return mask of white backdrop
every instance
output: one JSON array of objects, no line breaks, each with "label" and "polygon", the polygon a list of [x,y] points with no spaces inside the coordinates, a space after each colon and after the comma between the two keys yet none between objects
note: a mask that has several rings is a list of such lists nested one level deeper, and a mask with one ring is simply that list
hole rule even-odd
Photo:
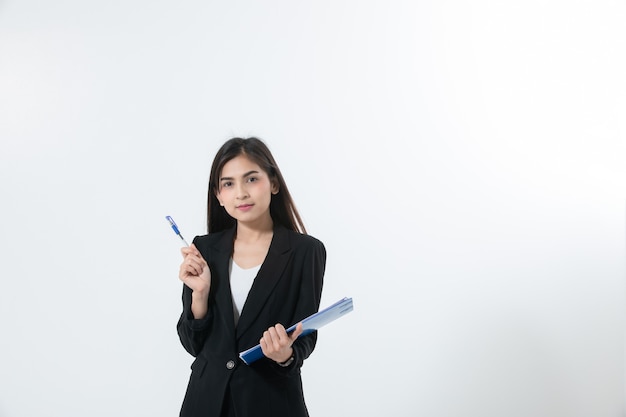
[{"label": "white backdrop", "polygon": [[311,416],[548,417],[613,417],[626,415],[624,401],[626,109],[626,4],[621,1],[308,1],[58,1],[0,1],[0,335],[0,417],[177,416],[192,360],[179,344],[175,326],[180,311],[179,242],[163,217],[172,214],[187,239],[205,232],[206,187],[211,159],[222,142],[234,135],[262,137],[274,151],[310,233],[325,242],[329,254],[322,307],[344,296],[354,297],[355,312],[321,330],[317,349],[302,370]]}]

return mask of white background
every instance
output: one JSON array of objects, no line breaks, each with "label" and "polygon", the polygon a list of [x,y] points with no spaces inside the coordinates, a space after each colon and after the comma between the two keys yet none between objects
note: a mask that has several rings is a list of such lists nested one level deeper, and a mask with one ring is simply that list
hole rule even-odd
[{"label": "white background", "polygon": [[303,368],[305,395],[312,416],[545,417],[624,417],[624,360],[626,173],[626,4],[622,1],[252,1],[6,1],[0,1],[0,417],[173,416],[179,412],[192,359],[180,345],[174,328],[180,311],[179,242],[163,217],[173,215],[187,240],[205,232],[206,189],[210,164],[217,148],[232,135],[262,137],[273,151],[311,234],[325,242],[329,254],[322,307],[348,295],[354,298],[355,312],[321,330],[317,349]]}]

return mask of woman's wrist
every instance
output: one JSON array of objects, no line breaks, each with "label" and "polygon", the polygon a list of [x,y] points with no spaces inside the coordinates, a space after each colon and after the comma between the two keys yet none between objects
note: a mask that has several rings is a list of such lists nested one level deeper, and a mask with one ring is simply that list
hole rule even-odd
[{"label": "woman's wrist", "polygon": [[291,355],[285,360],[280,362],[276,362],[279,363],[277,364],[283,367],[288,367],[295,359],[295,354],[293,348],[291,350]]},{"label": "woman's wrist", "polygon": [[196,291],[192,291],[192,297],[191,310],[193,315],[195,319],[201,319],[205,317],[208,311],[208,292]]},{"label": "woman's wrist", "polygon": [[207,289],[205,290],[193,290],[192,293],[192,301],[206,302],[208,299],[209,290]]}]

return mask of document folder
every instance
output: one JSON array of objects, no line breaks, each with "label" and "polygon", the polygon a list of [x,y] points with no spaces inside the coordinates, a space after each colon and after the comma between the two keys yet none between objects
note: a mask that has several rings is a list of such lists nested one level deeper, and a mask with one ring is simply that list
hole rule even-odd
[{"label": "document folder", "polygon": [[[325,325],[339,318],[353,310],[353,303],[352,298],[345,297],[328,307],[306,318],[301,321],[303,328],[302,336],[312,333]],[[239,353],[240,358],[248,365],[255,361],[264,357],[260,344]],[[288,334],[296,329],[297,323],[286,330]]]}]

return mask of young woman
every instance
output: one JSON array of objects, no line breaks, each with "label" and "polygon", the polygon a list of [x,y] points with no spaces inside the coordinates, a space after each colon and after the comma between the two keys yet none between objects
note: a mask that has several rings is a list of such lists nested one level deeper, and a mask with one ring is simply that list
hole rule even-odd
[{"label": "young woman", "polygon": [[[287,334],[285,328],[318,311],[321,296],[326,257],[325,247],[321,242],[307,234],[278,166],[266,145],[257,138],[234,138],[227,141],[216,154],[211,170],[208,190],[207,235],[196,237],[190,247],[181,250],[184,259],[178,276],[183,283],[183,310],[177,326],[179,337],[185,349],[196,358],[191,367],[192,373],[180,413],[181,417],[295,417],[308,416],[303,393],[300,369],[315,347],[317,332],[298,337],[302,331],[300,323],[293,333]],[[260,343],[265,357],[249,365],[240,361],[238,353]]]}]

